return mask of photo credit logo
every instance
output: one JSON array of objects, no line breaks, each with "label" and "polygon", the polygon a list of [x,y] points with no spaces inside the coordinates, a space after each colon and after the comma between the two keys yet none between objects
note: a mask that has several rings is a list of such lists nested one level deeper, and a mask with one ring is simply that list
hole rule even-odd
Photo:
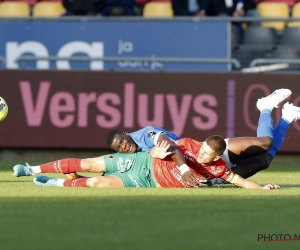
[{"label": "photo credit logo", "polygon": [[290,234],[281,233],[277,234],[258,234],[257,236],[257,240],[260,242],[272,242],[289,241],[300,241],[300,234]]}]

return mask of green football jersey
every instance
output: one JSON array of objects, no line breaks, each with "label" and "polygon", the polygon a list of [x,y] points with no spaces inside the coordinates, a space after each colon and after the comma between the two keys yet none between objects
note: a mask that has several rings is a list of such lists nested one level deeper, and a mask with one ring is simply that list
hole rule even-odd
[{"label": "green football jersey", "polygon": [[133,154],[116,153],[104,156],[105,165],[106,167],[106,171],[105,176],[112,175],[119,177],[123,180],[124,187],[141,187],[139,188],[148,187],[157,187],[153,176],[152,167],[152,158],[149,152],[138,152]]}]

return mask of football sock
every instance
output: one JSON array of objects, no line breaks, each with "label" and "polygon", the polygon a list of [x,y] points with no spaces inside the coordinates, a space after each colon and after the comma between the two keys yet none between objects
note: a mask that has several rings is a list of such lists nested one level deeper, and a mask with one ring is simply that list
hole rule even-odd
[{"label": "football sock", "polygon": [[289,123],[290,123],[294,121],[296,117],[294,116],[296,115],[290,112],[284,112],[284,110],[282,110],[282,117],[280,117],[284,119]]},{"label": "football sock", "polygon": [[273,139],[273,131],[274,129],[273,124],[273,120],[271,115],[271,111],[267,109],[263,109],[260,114],[257,131],[257,137],[262,137],[267,136]]},{"label": "football sock", "polygon": [[41,173],[41,169],[40,166],[30,166],[30,168],[32,172],[32,173],[37,174]]},{"label": "football sock", "polygon": [[65,179],[57,179],[57,186],[63,187],[64,185]]},{"label": "football sock", "polygon": [[286,132],[290,125],[290,123],[286,120],[282,118],[281,118],[278,124],[274,130],[273,134],[274,136],[273,143],[271,147],[268,152],[272,157],[273,158],[280,148],[284,140]]},{"label": "football sock", "polygon": [[66,187],[87,187],[86,183],[88,178],[78,178],[80,179],[72,180],[66,180],[63,182],[63,186]]},{"label": "football sock", "polygon": [[51,162],[43,164],[40,165],[41,172],[44,173],[65,173],[82,172],[82,169],[80,165],[80,159],[76,158],[66,158],[68,159],[64,159]]}]

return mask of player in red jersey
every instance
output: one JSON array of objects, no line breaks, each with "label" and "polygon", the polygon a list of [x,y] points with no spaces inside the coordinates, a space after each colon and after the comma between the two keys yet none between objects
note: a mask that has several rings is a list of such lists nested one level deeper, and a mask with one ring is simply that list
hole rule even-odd
[{"label": "player in red jersey", "polygon": [[[232,172],[232,171],[220,157],[226,148],[226,144],[223,138],[217,135],[213,135],[208,138],[202,143],[189,138],[185,138],[178,141],[177,144],[182,152],[190,169],[196,177],[199,183],[205,183],[210,180],[215,178],[219,178],[243,188],[264,189],[277,189],[281,186],[269,184],[262,186],[252,181],[247,180]],[[185,184],[181,180],[182,173],[175,163],[170,160],[153,159],[153,174],[157,183],[162,187],[185,187]]]},{"label": "player in red jersey", "polygon": [[[219,136],[211,136],[203,143],[187,138],[180,139],[177,143],[186,160],[187,164],[190,168],[198,182],[199,183],[205,183],[214,178],[221,178],[227,181],[231,180],[233,176],[233,172],[228,168],[226,164],[220,157],[226,147],[226,144],[223,138]],[[155,158],[152,165],[155,179],[161,187],[184,187],[185,185],[181,179],[182,172],[171,159],[165,159],[164,161]]]}]

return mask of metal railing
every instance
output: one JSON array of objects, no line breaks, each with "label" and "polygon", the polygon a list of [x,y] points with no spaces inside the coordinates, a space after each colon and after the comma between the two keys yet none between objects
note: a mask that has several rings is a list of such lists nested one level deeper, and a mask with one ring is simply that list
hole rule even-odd
[{"label": "metal railing", "polygon": [[262,58],[259,58],[252,60],[250,64],[250,67],[255,67],[255,66],[264,64],[269,63],[276,63],[281,64],[279,63],[288,64],[300,64],[300,59],[288,59],[278,58],[266,59]]},{"label": "metal railing", "polygon": [[183,58],[161,57],[59,57],[53,56],[45,57],[23,56],[16,59],[17,64],[18,62],[33,61],[43,60],[54,61],[70,61],[83,62],[98,61],[115,62],[128,61],[133,62],[131,61],[138,62],[150,62],[173,63],[229,63],[234,65],[237,69],[241,68],[241,64],[237,59],[233,58]]},{"label": "metal railing", "polygon": [[84,22],[93,21],[105,22],[106,21],[119,21],[150,22],[148,21],[154,22],[167,21],[165,22],[184,21],[191,21],[198,22],[207,21],[212,22],[227,21],[232,23],[235,22],[271,22],[275,21],[294,22],[299,22],[300,18],[290,17],[278,17],[274,18],[258,17],[245,17],[247,16],[239,17],[215,16],[194,17],[188,16],[175,16],[170,18],[160,17],[152,17],[154,18],[148,17],[146,18],[142,16],[118,16],[120,17],[112,16],[73,16],[51,17],[34,17],[30,16],[28,17],[0,17],[0,21],[18,21],[25,21],[30,20],[31,22],[40,21],[54,22],[59,21],[65,22],[72,21]]}]

